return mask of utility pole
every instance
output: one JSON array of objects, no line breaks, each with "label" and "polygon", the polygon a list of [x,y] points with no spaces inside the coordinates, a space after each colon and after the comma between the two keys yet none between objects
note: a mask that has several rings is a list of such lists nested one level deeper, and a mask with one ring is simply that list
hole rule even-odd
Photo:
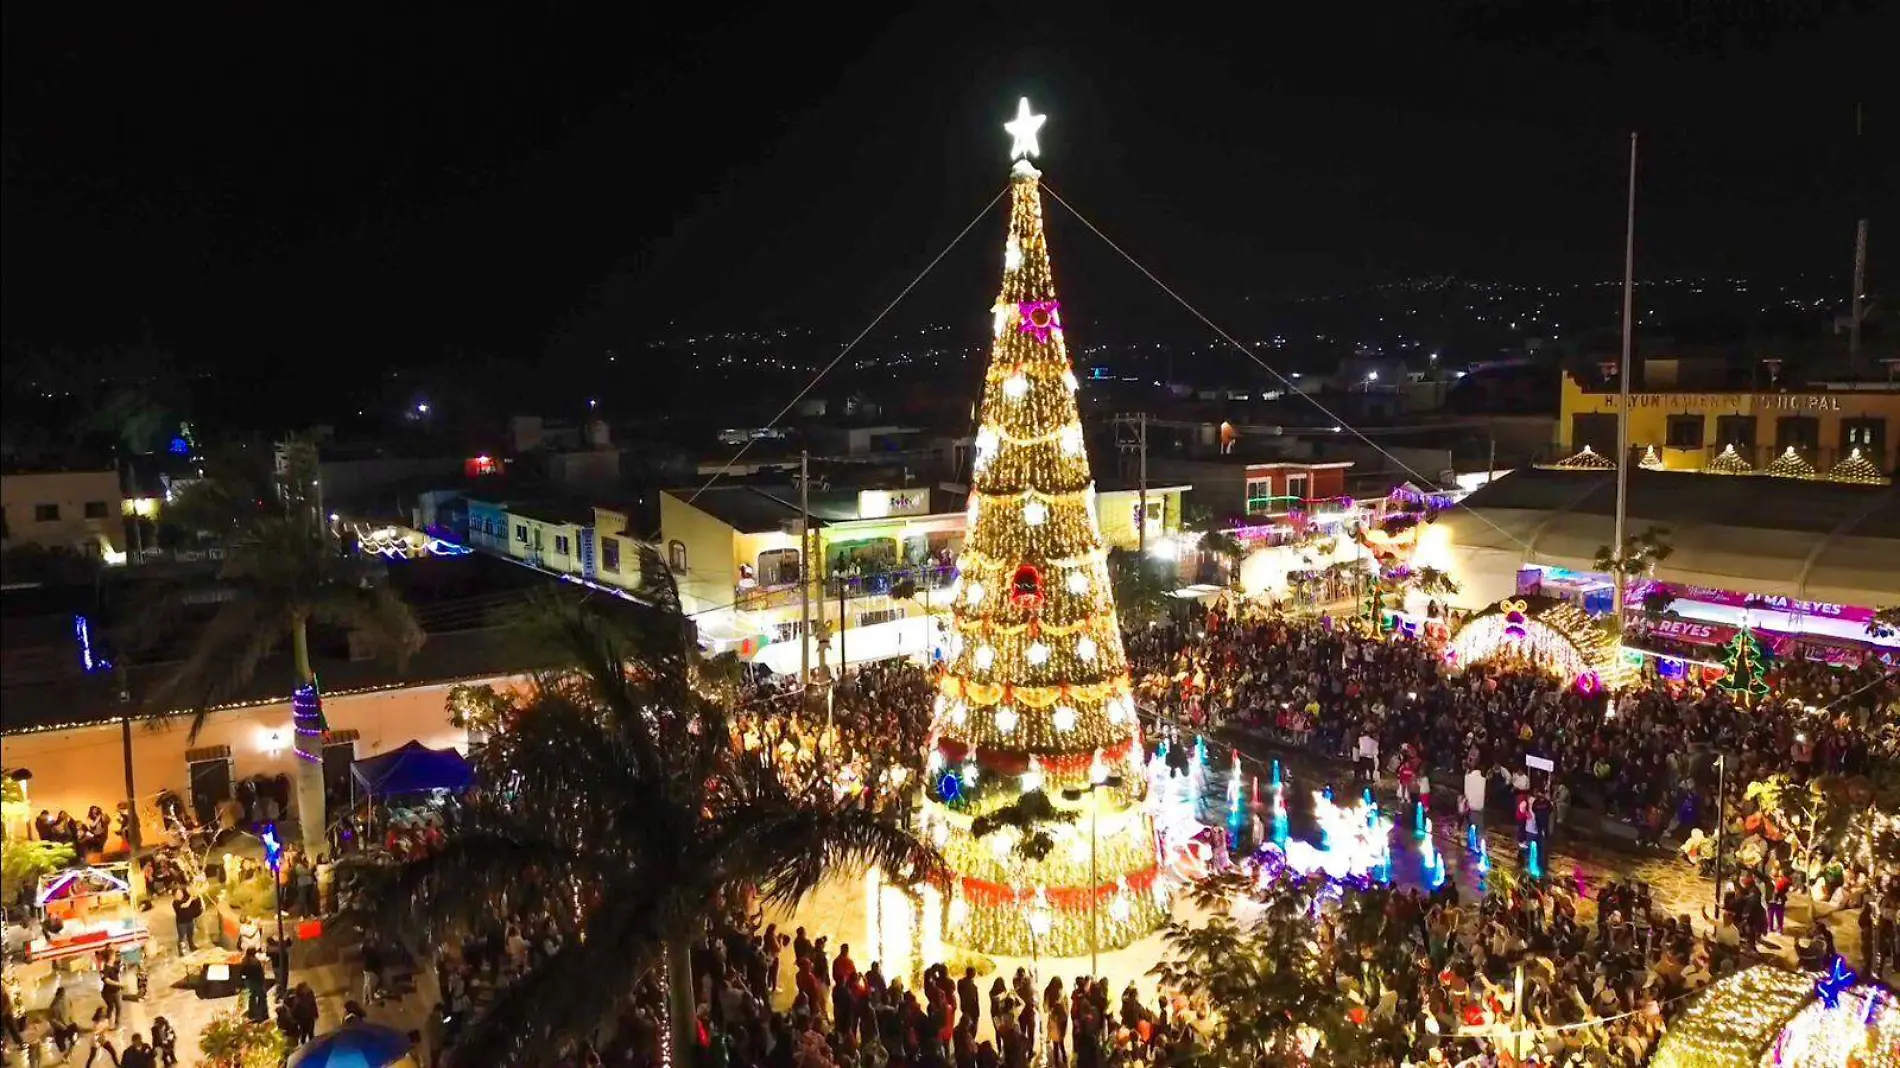
[{"label": "utility pole", "polygon": [[1638,135],[1633,131],[1630,136],[1629,174],[1622,318],[1621,358],[1619,380],[1617,482],[1612,553],[1617,564],[1614,576],[1613,605],[1615,633],[1620,646],[1625,624],[1625,603],[1627,580],[1627,562],[1622,558],[1625,550],[1629,456],[1629,423],[1630,389],[1634,328],[1633,317],[1633,277]]},{"label": "utility pole", "polygon": [[810,597],[813,572],[810,548],[809,471],[808,452],[801,451],[800,466],[800,517],[798,521],[800,540],[800,558],[799,562],[801,619],[800,636],[800,677],[801,691],[810,686],[810,662],[811,644],[813,640]]},{"label": "utility pole", "polygon": [[1860,352],[1861,332],[1863,313],[1862,298],[1865,288],[1865,272],[1869,226],[1869,219],[1864,215],[1865,199],[1862,177],[1865,172],[1865,165],[1860,159],[1865,150],[1862,144],[1863,109],[1857,102],[1855,116],[1855,196],[1863,213],[1857,222],[1853,272],[1853,290],[1850,301],[1849,347],[1850,369],[1858,379],[1862,372]]},{"label": "utility pole", "polygon": [[124,836],[131,855],[129,878],[132,903],[136,906],[143,903],[146,891],[140,859],[142,839],[134,771],[131,703],[128,674],[122,658],[117,658],[114,668],[121,711],[122,755],[127,809]]},{"label": "utility pole", "polygon": [[1726,754],[1718,753],[1716,760],[1718,775],[1718,792],[1716,808],[1717,825],[1716,830],[1716,852],[1714,866],[1714,915],[1718,929],[1721,923],[1723,900],[1722,891],[1723,853],[1726,825]]},{"label": "utility pole", "polygon": [[1139,514],[1138,547],[1144,558],[1147,544],[1148,512],[1148,485],[1147,470],[1148,448],[1148,417],[1145,411],[1138,416],[1139,452],[1138,474],[1139,494]]},{"label": "utility pole", "polygon": [[1853,291],[1850,307],[1851,316],[1849,338],[1850,365],[1857,377],[1861,371],[1861,359],[1860,352],[1863,314],[1862,297],[1865,286],[1864,282],[1869,230],[1869,219],[1862,218],[1857,222],[1853,274]]}]

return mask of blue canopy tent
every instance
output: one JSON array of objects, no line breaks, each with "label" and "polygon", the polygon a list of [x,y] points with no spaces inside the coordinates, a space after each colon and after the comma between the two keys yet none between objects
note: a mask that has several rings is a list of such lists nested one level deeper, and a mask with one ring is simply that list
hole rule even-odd
[{"label": "blue canopy tent", "polygon": [[288,1063],[291,1068],[388,1068],[399,1065],[414,1065],[407,1036],[395,1029],[362,1021],[345,1024],[338,1030],[314,1040],[292,1055]]},{"label": "blue canopy tent", "polygon": [[352,779],[371,798],[387,798],[400,795],[424,793],[439,789],[460,792],[471,784],[473,777],[472,769],[463,755],[452,748],[431,749],[414,740],[394,750],[355,762],[352,768]]}]

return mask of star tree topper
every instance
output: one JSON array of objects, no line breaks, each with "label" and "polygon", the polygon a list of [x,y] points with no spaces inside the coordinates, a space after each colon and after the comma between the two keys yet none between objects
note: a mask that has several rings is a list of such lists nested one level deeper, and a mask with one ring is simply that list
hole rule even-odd
[{"label": "star tree topper", "polygon": [[1025,96],[1019,100],[1019,110],[1016,118],[1003,126],[1013,139],[1011,154],[1011,160],[1039,156],[1039,149],[1037,139],[1038,132],[1046,120],[1046,116],[1032,113],[1030,102]]}]

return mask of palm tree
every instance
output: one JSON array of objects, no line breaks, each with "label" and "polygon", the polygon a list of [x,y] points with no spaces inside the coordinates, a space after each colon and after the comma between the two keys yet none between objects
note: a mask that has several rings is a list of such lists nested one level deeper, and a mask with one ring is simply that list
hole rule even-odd
[{"label": "palm tree", "polygon": [[519,903],[523,877],[532,874],[557,908],[564,946],[496,998],[460,1037],[458,1063],[551,1063],[567,1043],[592,1036],[644,978],[665,988],[674,1064],[683,1064],[695,1024],[690,946],[746,887],[756,887],[767,902],[790,906],[840,868],[874,863],[905,884],[937,876],[942,866],[935,852],[882,812],[878,797],[841,805],[825,776],[794,783],[763,759],[741,754],[733,744],[723,700],[706,688],[689,645],[635,637],[582,603],[549,611],[572,666],[540,676],[475,759],[476,785],[459,830],[439,853],[386,870],[376,921],[405,938],[427,943],[461,933]]},{"label": "palm tree", "polygon": [[1158,563],[1133,550],[1110,549],[1107,560],[1115,604],[1120,617],[1126,625],[1137,626],[1158,620],[1166,614],[1173,586],[1163,574]]},{"label": "palm tree", "polygon": [[1876,611],[1865,627],[1866,632],[1869,636],[1878,638],[1890,636],[1900,631],[1900,606],[1889,606]]},{"label": "palm tree", "polygon": [[1461,587],[1446,572],[1433,566],[1422,566],[1412,571],[1409,577],[1411,586],[1431,602],[1438,603],[1458,593]]},{"label": "palm tree", "polygon": [[1319,1043],[1308,1064],[1361,1064],[1365,1034],[1349,1020],[1352,1003],[1331,974],[1333,963],[1324,958],[1312,937],[1318,884],[1294,879],[1279,879],[1258,892],[1253,915],[1244,919],[1229,914],[1235,898],[1255,896],[1249,878],[1227,874],[1204,880],[1189,892],[1196,905],[1215,914],[1199,925],[1171,922],[1163,936],[1168,956],[1151,970],[1162,988],[1205,999],[1219,1014],[1204,1046],[1189,1056],[1192,1063],[1213,1068],[1295,1062],[1303,1028],[1319,1032]]},{"label": "palm tree", "polygon": [[[315,486],[315,449],[305,444],[294,444],[283,477],[275,476],[252,457],[231,455],[214,462],[207,478],[186,488],[169,519],[212,536],[225,552],[224,561],[209,583],[220,597],[214,616],[196,634],[184,659],[170,670],[147,699],[159,709],[193,709],[192,737],[203,728],[208,707],[241,694],[254,680],[263,660],[288,640],[293,672],[285,681],[291,690],[317,681],[311,662],[308,629],[312,622],[349,629],[402,664],[422,645],[424,635],[406,603],[378,579],[369,562],[340,543],[314,505],[314,496],[294,488]],[[305,849],[318,853],[324,848],[323,723],[314,732],[297,731],[297,814]],[[203,579],[164,585],[133,614],[132,649],[148,649],[169,635],[188,609],[207,598]]]}]

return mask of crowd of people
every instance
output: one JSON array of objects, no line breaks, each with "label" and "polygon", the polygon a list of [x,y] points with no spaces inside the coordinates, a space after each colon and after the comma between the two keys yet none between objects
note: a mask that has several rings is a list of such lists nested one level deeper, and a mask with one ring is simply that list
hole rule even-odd
[{"label": "crowd of people", "polygon": [[[1641,1065],[1667,1021],[1691,993],[1751,960],[1736,948],[1697,933],[1691,917],[1662,915],[1645,884],[1618,880],[1598,886],[1561,878],[1495,886],[1478,902],[1463,902],[1455,879],[1428,893],[1417,888],[1369,887],[1347,891],[1357,898],[1318,910],[1318,982],[1346,996],[1351,1018],[1364,1026],[1366,1064],[1419,1065],[1492,1064],[1503,1054],[1548,1064]],[[1324,881],[1285,876],[1266,893],[1293,895],[1300,913],[1320,894]]]},{"label": "crowd of people", "polygon": [[1526,766],[1526,755],[1553,762],[1555,772],[1534,777],[1560,825],[1573,804],[1590,807],[1631,823],[1646,840],[1713,820],[1717,754],[1728,755],[1727,780],[1738,787],[1776,773],[1788,773],[1797,784],[1823,773],[1861,773],[1900,756],[1900,726],[1874,712],[1891,704],[1900,688],[1877,663],[1848,672],[1805,664],[1776,666],[1775,682],[1795,692],[1830,695],[1822,708],[1781,691],[1750,706],[1718,687],[1650,680],[1619,694],[1586,692],[1532,666],[1449,665],[1438,650],[1420,641],[1367,634],[1354,625],[1270,615],[1239,617],[1216,611],[1203,621],[1153,628],[1130,636],[1129,652],[1143,706],[1195,728],[1241,725],[1337,759],[1371,756],[1380,773],[1416,775],[1455,788],[1476,768],[1505,788],[1473,792],[1477,814],[1515,798],[1508,785]]},{"label": "crowd of people", "polygon": [[[1171,1049],[1187,1045],[1191,1019],[1174,1010],[1174,1001],[1147,1004],[1132,983],[1116,993],[1105,978],[1050,976],[1045,980],[1017,967],[1010,976],[980,974],[976,961],[934,963],[916,977],[886,974],[880,961],[860,961],[849,946],[798,927],[787,933],[741,906],[727,911],[692,948],[695,1006],[693,1063],[721,1068],[885,1068],[886,1064],[939,1068],[1025,1068],[1032,1063],[1091,1068],[1168,1059]],[[665,993],[650,979],[626,1003],[607,1040],[575,1049],[568,1061],[575,1066],[622,1065],[652,1068],[660,1063]]]},{"label": "crowd of people", "polygon": [[[740,686],[738,709],[732,721],[735,744],[750,752],[768,754],[795,783],[821,773],[821,753],[825,774],[851,794],[877,785],[895,768],[913,775],[921,770],[922,752],[928,735],[934,690],[929,672],[905,659],[866,664],[846,670],[835,688],[813,689],[811,701],[792,675],[745,679]],[[887,796],[904,792],[880,791]]]}]

